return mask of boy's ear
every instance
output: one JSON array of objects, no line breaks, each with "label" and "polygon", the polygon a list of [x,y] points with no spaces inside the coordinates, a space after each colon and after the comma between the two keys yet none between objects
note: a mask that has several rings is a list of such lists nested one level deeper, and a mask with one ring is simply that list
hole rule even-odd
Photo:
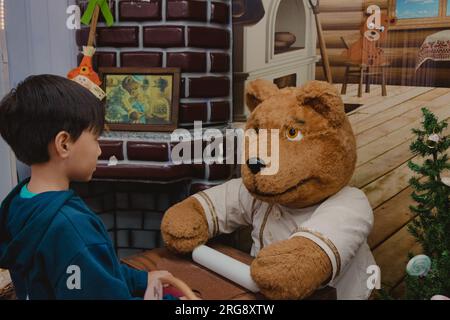
[{"label": "boy's ear", "polygon": [[268,99],[279,92],[278,87],[273,83],[267,80],[258,79],[251,82],[247,85],[246,90],[246,103],[250,111],[253,112],[256,107],[264,101]]},{"label": "boy's ear", "polygon": [[344,121],[346,116],[344,104],[340,95],[335,86],[332,85],[326,82],[318,81],[312,81],[308,83],[298,91],[297,98],[300,106],[308,106],[328,120],[333,127],[340,127]]},{"label": "boy's ear", "polygon": [[54,146],[56,153],[57,156],[63,159],[64,159],[68,158],[69,154],[70,147],[72,142],[71,137],[69,133],[65,131],[60,131],[56,136],[54,140]]}]

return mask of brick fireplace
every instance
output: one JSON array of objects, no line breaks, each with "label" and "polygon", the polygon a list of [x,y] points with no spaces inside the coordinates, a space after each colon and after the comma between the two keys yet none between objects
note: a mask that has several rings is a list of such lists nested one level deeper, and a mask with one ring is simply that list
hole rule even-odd
[{"label": "brick fireplace", "polygon": [[[183,0],[112,0],[112,10],[116,16],[116,22],[113,27],[107,28],[101,21],[98,27],[96,41],[97,53],[94,59],[95,67],[181,67],[182,75],[180,113],[180,127],[191,127],[194,120],[201,120],[209,124],[222,124],[230,121],[232,112],[231,99],[232,95],[231,88],[232,79],[231,66],[232,59],[231,12],[230,0],[205,0],[201,1]],[[89,29],[85,28],[77,32],[77,45],[81,47],[87,43]],[[85,6],[85,1],[80,1],[81,7]]]},{"label": "brick fireplace", "polygon": [[[202,121],[204,128],[214,128],[223,131],[230,126],[233,112],[232,99],[232,45],[231,0],[154,0],[146,1],[112,0],[111,5],[116,21],[113,27],[106,27],[100,18],[96,39],[97,52],[94,58],[94,67],[176,67],[181,69],[182,75],[179,111],[179,127],[192,130],[195,121]],[[105,132],[101,139],[102,154],[93,182],[86,184],[74,184],[73,187],[103,219],[114,242],[119,255],[123,257],[137,251],[162,246],[159,227],[162,216],[168,207],[196,192],[224,182],[237,174],[236,165],[214,164],[190,164],[174,165],[171,158],[171,151],[177,143],[171,140],[170,133],[136,132],[116,132]],[[79,47],[86,44],[89,30],[85,28],[77,31],[76,41]],[[79,1],[80,7],[84,8],[87,1]],[[111,166],[110,157],[118,160]],[[207,142],[202,141],[202,146],[206,146]]]}]

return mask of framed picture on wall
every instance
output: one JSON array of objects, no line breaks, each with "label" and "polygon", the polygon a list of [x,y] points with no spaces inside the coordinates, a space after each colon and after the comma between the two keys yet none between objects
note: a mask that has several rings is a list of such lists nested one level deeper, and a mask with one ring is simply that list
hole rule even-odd
[{"label": "framed picture on wall", "polygon": [[110,130],[123,131],[139,131],[162,132],[172,131],[176,129],[178,124],[179,95],[180,87],[180,69],[176,68],[100,68],[99,72],[103,82],[103,89],[106,93],[105,105],[106,109],[106,122]]}]

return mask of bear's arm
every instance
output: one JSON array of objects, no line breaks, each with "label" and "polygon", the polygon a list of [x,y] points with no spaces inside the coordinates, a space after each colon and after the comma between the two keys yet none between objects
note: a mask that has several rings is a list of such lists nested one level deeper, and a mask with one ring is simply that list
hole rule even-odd
[{"label": "bear's arm", "polygon": [[228,234],[233,232],[239,228],[244,226],[248,226],[252,224],[251,217],[251,209],[255,201],[244,185],[241,179],[234,179],[226,183],[198,193],[193,196],[201,205],[204,210],[208,224],[209,234],[209,238],[222,234]]},{"label": "bear's arm", "polygon": [[301,236],[309,239],[313,241],[325,251],[330,259],[333,269],[333,275],[331,281],[337,277],[346,267],[370,234],[373,224],[373,212],[369,202],[365,194],[357,188],[346,187],[320,205],[309,219],[300,226],[298,232],[291,237]]}]

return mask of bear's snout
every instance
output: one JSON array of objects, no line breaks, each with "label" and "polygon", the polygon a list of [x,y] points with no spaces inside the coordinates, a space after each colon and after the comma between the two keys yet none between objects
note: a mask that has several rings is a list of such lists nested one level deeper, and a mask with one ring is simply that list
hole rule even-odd
[{"label": "bear's snout", "polygon": [[264,161],[259,158],[251,158],[246,163],[248,167],[253,174],[258,174],[262,169],[266,167],[266,165]]}]

